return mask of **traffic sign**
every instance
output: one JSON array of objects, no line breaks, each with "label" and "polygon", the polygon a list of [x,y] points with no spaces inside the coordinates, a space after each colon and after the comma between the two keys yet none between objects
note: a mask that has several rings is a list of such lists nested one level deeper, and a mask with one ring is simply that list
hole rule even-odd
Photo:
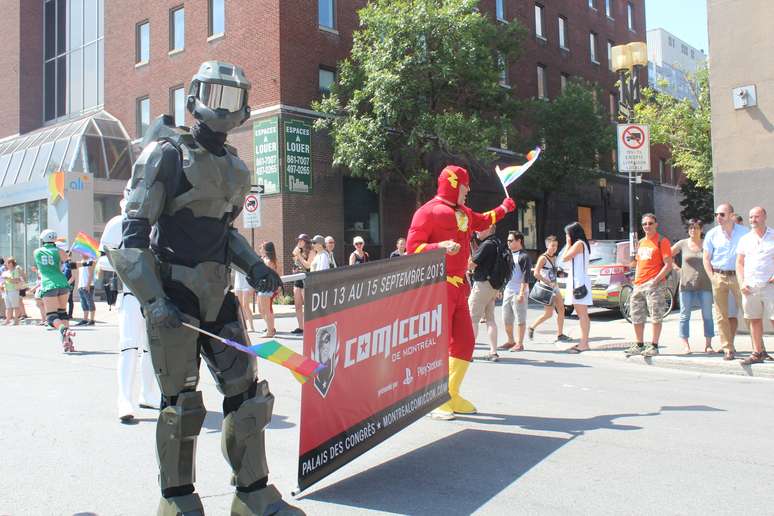
[{"label": "traffic sign", "polygon": [[243,213],[243,227],[246,229],[261,228],[261,198],[259,193],[250,193],[245,197]]},{"label": "traffic sign", "polygon": [[650,172],[650,148],[649,127],[646,125],[634,124],[617,124],[617,154],[618,168],[619,172],[630,173],[646,173]]}]

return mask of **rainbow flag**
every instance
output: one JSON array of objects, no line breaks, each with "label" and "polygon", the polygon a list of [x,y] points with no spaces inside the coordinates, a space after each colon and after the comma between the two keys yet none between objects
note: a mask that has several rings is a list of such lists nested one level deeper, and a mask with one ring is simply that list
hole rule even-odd
[{"label": "rainbow flag", "polygon": [[99,254],[99,243],[93,238],[82,232],[79,232],[75,238],[70,251],[76,251],[95,260]]},{"label": "rainbow flag", "polygon": [[538,158],[541,152],[541,147],[537,147],[527,154],[527,162],[522,165],[516,166],[509,166],[501,170],[498,165],[496,168],[496,174],[505,188],[515,181],[531,167]]},{"label": "rainbow flag", "polygon": [[325,367],[324,365],[297,353],[275,340],[269,340],[249,347],[229,339],[222,339],[222,342],[239,350],[273,362],[286,368],[290,369],[298,381],[303,384],[310,378],[314,377]]}]

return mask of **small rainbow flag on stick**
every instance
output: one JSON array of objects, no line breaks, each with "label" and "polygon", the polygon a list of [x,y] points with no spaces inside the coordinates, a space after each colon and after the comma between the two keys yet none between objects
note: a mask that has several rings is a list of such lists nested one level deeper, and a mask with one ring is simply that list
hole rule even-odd
[{"label": "small rainbow flag on stick", "polygon": [[265,341],[251,346],[246,346],[235,341],[218,336],[188,323],[183,322],[182,325],[213,338],[227,345],[235,348],[243,352],[254,355],[273,362],[290,370],[298,381],[303,384],[310,378],[315,377],[325,366],[296,352],[274,340]]},{"label": "small rainbow flag on stick", "polygon": [[95,260],[99,253],[99,243],[93,238],[82,232],[79,232],[73,241],[71,251],[76,251]]},{"label": "small rainbow flag on stick", "polygon": [[498,165],[496,168],[496,173],[506,191],[507,196],[507,186],[514,182],[530,168],[538,158],[541,152],[541,147],[537,147],[527,154],[527,162],[522,165],[516,166],[509,166],[501,170]]}]

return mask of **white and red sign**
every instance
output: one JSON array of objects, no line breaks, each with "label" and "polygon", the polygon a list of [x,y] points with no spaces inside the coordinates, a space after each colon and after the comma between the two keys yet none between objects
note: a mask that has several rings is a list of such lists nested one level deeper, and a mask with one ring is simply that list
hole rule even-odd
[{"label": "white and red sign", "polygon": [[649,127],[646,125],[634,124],[618,124],[617,129],[617,152],[618,170],[622,173],[645,173],[650,172],[650,142]]},{"label": "white and red sign", "polygon": [[259,193],[249,193],[245,198],[242,214],[243,218],[243,228],[248,229],[257,228],[261,227],[261,198]]},{"label": "white and red sign", "polygon": [[448,328],[445,258],[442,252],[431,252],[389,260],[376,261],[354,267],[327,270],[308,274],[305,283],[304,354],[327,366],[315,379],[304,384],[302,389],[298,475],[299,488],[303,490],[425,415],[448,399]]}]

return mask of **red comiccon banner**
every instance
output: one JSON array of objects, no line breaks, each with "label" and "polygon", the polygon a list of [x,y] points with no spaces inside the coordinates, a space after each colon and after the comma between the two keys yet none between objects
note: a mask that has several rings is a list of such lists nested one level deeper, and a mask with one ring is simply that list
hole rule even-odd
[{"label": "red comiccon banner", "polygon": [[305,489],[407,426],[448,400],[448,324],[444,253],[439,251],[309,274],[305,282],[304,354],[328,366],[315,379],[304,384],[302,388],[298,476],[299,490]]}]

